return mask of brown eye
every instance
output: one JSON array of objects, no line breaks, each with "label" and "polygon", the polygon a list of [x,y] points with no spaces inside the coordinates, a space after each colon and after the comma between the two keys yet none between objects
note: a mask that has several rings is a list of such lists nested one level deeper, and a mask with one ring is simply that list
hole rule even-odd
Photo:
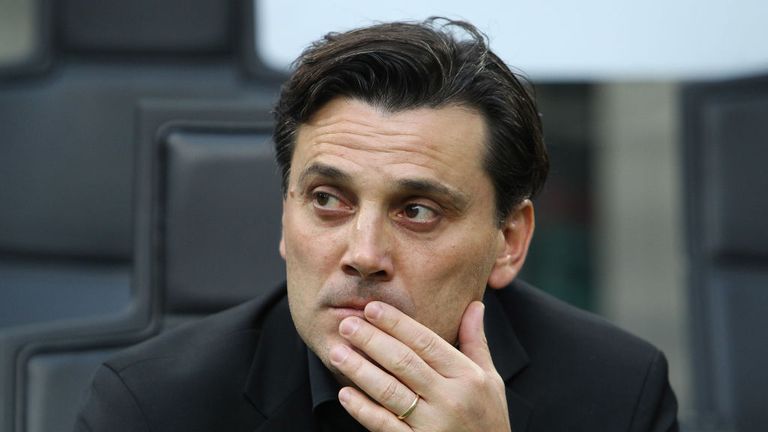
[{"label": "brown eye", "polygon": [[430,208],[420,204],[409,204],[404,207],[403,213],[405,217],[414,221],[423,223],[431,221],[437,217],[437,212]]},{"label": "brown eye", "polygon": [[317,192],[315,195],[315,200],[318,205],[322,207],[326,206],[331,198],[330,194],[323,192]]},{"label": "brown eye", "polygon": [[329,210],[333,211],[340,210],[348,208],[342,200],[338,197],[331,193],[320,190],[312,192],[312,201],[314,206],[319,209],[324,210]]}]

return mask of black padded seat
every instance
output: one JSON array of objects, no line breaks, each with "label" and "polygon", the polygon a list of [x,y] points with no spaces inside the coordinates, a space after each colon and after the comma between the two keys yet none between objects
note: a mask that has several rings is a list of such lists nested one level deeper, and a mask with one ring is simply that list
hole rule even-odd
[{"label": "black padded seat", "polygon": [[0,277],[3,300],[0,304],[0,327],[28,325],[87,317],[94,317],[115,315],[127,308],[131,300],[130,281],[131,268],[128,264],[120,262],[115,263],[69,262],[62,262],[58,260],[7,259],[0,261]]},{"label": "black padded seat", "polygon": [[81,327],[24,347],[18,353],[16,380],[20,384],[14,418],[19,432],[52,432],[73,424],[83,394],[96,367],[115,351],[146,339],[166,329],[223,309],[254,297],[283,279],[285,270],[278,251],[281,210],[280,178],[275,165],[271,141],[271,123],[267,104],[254,101],[188,100],[151,100],[137,105],[136,216],[136,248],[134,260],[133,281],[138,299],[131,324],[89,330],[86,320]]},{"label": "black padded seat", "polygon": [[131,0],[102,0],[95,2],[88,0],[60,0],[60,24],[58,32],[62,47],[67,52],[125,54],[136,53],[141,54],[182,55],[221,54],[235,51],[237,1],[227,0]]},{"label": "black padded seat", "polygon": [[31,357],[27,362],[26,372],[29,385],[26,394],[23,426],[23,430],[29,432],[41,432],[68,431],[72,429],[71,424],[77,413],[80,403],[78,395],[85,392],[96,368],[109,356],[115,353],[116,349],[106,349],[83,352],[67,352],[42,354]]},{"label": "black padded seat", "polygon": [[[139,141],[153,140],[162,124],[178,118],[176,111],[143,133],[141,102],[149,99],[170,101],[172,105],[197,99],[194,111],[234,103],[238,108],[212,108],[199,116],[219,122],[240,118],[241,122],[258,117],[263,121],[278,90],[276,73],[258,70],[253,48],[253,2],[209,0],[130,1],[41,0],[39,5],[39,46],[23,64],[0,67],[0,319],[0,431],[33,432],[68,430],[77,407],[81,390],[86,387],[92,370],[111,350],[131,345],[159,332],[166,319],[161,301],[167,295],[150,276],[144,257],[153,246],[143,240],[144,207],[138,212],[135,204],[143,192],[135,188]],[[176,316],[181,317],[192,303],[196,317],[211,310],[202,304],[211,299],[220,308],[237,301],[237,295],[221,301],[199,296],[189,302],[181,295]]]},{"label": "black padded seat", "polygon": [[164,237],[163,290],[166,294],[164,306],[167,313],[208,313],[238,304],[281,282],[284,277],[284,264],[278,252],[281,226],[281,207],[280,180],[274,160],[269,125],[263,129],[251,129],[179,128],[168,133],[165,140],[164,177],[165,200],[161,211]]},{"label": "black padded seat", "polygon": [[[127,305],[133,245],[132,210],[136,103],[143,97],[172,98],[202,97],[269,100],[275,88],[244,84],[233,69],[223,64],[195,66],[174,65],[88,64],[79,63],[66,66],[43,85],[29,81],[0,88],[0,128],[3,144],[0,148],[0,171],[5,179],[0,184],[0,202],[4,203],[0,217],[0,287],[9,300],[2,302],[18,311],[12,321],[17,324],[45,319],[34,311],[51,307],[37,304],[42,300],[50,302],[67,294],[73,309],[48,315],[49,320],[77,313],[87,316],[99,315]],[[113,270],[122,272],[111,279],[103,278],[103,292],[92,298],[93,284],[98,278],[105,260],[115,263]],[[23,269],[40,267],[39,275],[31,275]],[[0,326],[11,322],[11,318],[0,320]],[[68,303],[58,303],[60,309]]]}]

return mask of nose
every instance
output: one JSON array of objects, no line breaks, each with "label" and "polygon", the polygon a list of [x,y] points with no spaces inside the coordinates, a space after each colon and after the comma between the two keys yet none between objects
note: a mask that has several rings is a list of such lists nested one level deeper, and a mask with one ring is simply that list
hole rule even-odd
[{"label": "nose", "polygon": [[342,270],[348,275],[370,280],[385,281],[391,279],[393,272],[393,267],[390,244],[389,231],[386,216],[380,214],[376,209],[361,207],[350,229],[347,249],[341,260]]}]

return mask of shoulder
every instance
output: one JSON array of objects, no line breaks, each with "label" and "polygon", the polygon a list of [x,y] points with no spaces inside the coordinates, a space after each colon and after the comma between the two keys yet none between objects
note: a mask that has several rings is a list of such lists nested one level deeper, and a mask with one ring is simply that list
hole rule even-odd
[{"label": "shoulder", "polygon": [[192,430],[207,422],[222,425],[220,417],[214,418],[208,413],[231,414],[232,421],[251,411],[243,409],[243,389],[248,377],[265,321],[273,314],[288,314],[284,286],[273,292],[222,312],[176,328],[121,352],[103,364],[96,373],[78,420],[79,430],[105,431],[163,429],[163,425],[189,425]]},{"label": "shoulder", "polygon": [[[672,431],[676,425],[676,401],[668,382],[666,358],[656,347],[598,316],[567,304],[521,281],[516,282],[496,293],[520,343],[529,357],[529,364],[514,380],[513,387],[537,407],[538,422],[546,425],[545,430],[558,429],[560,422],[583,425],[586,431],[592,425],[599,430],[634,430],[641,424],[663,420]],[[649,427],[644,430],[657,430]]]},{"label": "shoulder", "polygon": [[286,296],[283,286],[264,295],[234,307],[198,320],[181,325],[139,344],[122,351],[105,364],[119,373],[132,368],[142,368],[142,364],[163,362],[172,359],[183,360],[184,364],[189,366],[206,365],[210,361],[216,362],[226,352],[248,349],[241,344],[251,345],[257,341],[264,320]]},{"label": "shoulder", "polygon": [[660,353],[654,346],[607,321],[606,319],[568,304],[522,281],[515,281],[505,289],[499,290],[496,294],[501,302],[518,338],[533,361],[551,361],[551,353],[558,353],[561,363],[564,356],[576,360],[586,361],[593,366],[598,366],[601,360],[619,365],[630,365],[636,362],[643,364]]}]

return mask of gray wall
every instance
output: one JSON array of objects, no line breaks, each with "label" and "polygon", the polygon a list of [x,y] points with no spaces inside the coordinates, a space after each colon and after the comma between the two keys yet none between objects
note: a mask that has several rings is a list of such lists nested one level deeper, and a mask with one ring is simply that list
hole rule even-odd
[{"label": "gray wall", "polygon": [[36,8],[37,0],[0,0],[0,67],[7,61],[12,61],[31,51],[36,43],[35,33],[33,32],[35,15],[34,12]]},{"label": "gray wall", "polygon": [[691,406],[689,395],[689,359],[687,325],[687,305],[682,220],[680,127],[678,85],[666,82],[643,82],[639,83],[611,83],[598,86],[594,105],[596,140],[594,171],[596,265],[595,274],[598,310],[612,321],[657,345],[665,352],[669,360],[671,380],[679,399],[683,420]]}]

